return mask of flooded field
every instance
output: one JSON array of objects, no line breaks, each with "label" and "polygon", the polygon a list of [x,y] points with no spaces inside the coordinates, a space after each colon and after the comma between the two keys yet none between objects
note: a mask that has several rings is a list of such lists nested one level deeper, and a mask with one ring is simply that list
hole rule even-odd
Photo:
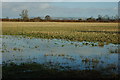
[{"label": "flooded field", "polygon": [[4,36],[0,37],[2,38],[2,61],[3,65],[5,65],[13,63],[20,65],[22,63],[36,63],[44,65],[50,68],[54,68],[60,70],[95,70],[100,71],[103,73],[107,73],[109,74],[118,72],[118,55],[119,51],[118,49],[118,45],[112,44],[105,45],[103,46],[99,46],[98,43],[86,42],[85,41],[81,42],[68,41],[57,39],[45,39],[29,38],[29,37],[4,35]]},{"label": "flooded field", "polygon": [[83,80],[120,80],[119,75],[120,77],[120,63],[119,65],[120,56],[119,58],[120,52],[120,40],[119,38],[120,30],[119,26],[120,18],[118,14],[118,2],[109,3],[98,2],[93,3],[85,2],[82,3],[70,1],[72,2],[62,0],[55,2],[56,1],[50,2],[39,2],[37,1],[37,3],[32,1],[24,3],[24,0],[20,4],[20,0],[18,2],[10,3],[3,1],[2,8],[3,15],[1,15],[1,26],[0,45],[1,43],[0,50],[0,78],[2,75],[2,80],[42,80],[46,79],[51,80],[59,80],[57,79],[64,80],[62,79],[71,80],[78,80],[76,79]]}]

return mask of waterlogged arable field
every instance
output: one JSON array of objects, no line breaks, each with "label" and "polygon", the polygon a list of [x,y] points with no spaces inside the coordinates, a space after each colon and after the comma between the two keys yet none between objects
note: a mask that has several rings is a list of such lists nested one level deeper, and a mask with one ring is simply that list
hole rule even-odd
[{"label": "waterlogged arable field", "polygon": [[2,48],[1,50],[3,58],[2,60],[3,66],[3,78],[13,78],[17,79],[28,78],[59,78],[63,77],[70,78],[92,78],[111,79],[109,78],[117,79],[118,77],[118,56],[120,52],[119,48],[117,47],[119,46],[118,39],[118,32],[117,23],[69,23],[43,22],[34,23],[30,22],[3,22],[3,36],[1,36],[2,40]]},{"label": "waterlogged arable field", "polygon": [[105,42],[110,43],[115,43],[115,44],[120,42],[118,38],[119,34],[118,31],[119,31],[118,27],[118,23],[90,23],[84,22],[86,23],[65,22],[2,22],[2,27],[3,25],[2,29],[3,35],[25,35],[31,37],[41,38],[54,39],[52,38],[60,39],[64,39],[74,41],[86,41],[95,42],[99,42],[101,46],[101,43]]}]

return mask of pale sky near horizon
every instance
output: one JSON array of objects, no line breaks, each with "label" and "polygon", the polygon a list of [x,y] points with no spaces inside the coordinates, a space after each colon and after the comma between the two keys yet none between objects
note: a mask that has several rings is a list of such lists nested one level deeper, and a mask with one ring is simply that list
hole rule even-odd
[{"label": "pale sky near horizon", "polygon": [[106,15],[113,16],[117,15],[118,11],[118,3],[116,2],[3,2],[2,5],[2,16],[5,17],[15,18],[20,17],[19,15],[22,10],[24,9],[28,9],[29,13],[29,16],[32,17],[38,17],[36,16],[44,17],[45,15],[49,15],[53,17],[92,17],[90,16],[96,17],[100,14],[101,15]]}]

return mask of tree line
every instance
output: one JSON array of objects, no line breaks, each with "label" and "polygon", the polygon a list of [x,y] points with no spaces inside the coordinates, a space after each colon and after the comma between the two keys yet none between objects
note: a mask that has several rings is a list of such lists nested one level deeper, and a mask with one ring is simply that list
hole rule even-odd
[{"label": "tree line", "polygon": [[102,16],[103,15],[98,15],[98,17],[97,18],[91,17],[84,19],[80,18],[76,20],[72,19],[71,20],[65,19],[66,20],[62,19],[64,20],[56,19],[51,19],[53,18],[49,15],[47,15],[43,18],[45,19],[43,19],[40,17],[29,18],[28,11],[27,9],[23,9],[25,10],[21,10],[23,11],[18,15],[22,18],[10,19],[8,17],[0,19],[3,21],[13,21],[26,22],[43,22],[47,21],[52,22],[119,22],[120,20],[120,19],[118,15],[110,17],[108,15]]}]

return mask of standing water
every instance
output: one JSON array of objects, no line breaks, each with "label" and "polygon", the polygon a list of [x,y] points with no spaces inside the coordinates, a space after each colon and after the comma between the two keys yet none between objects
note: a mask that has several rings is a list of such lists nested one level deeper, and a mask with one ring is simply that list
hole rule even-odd
[{"label": "standing water", "polygon": [[59,66],[59,70],[67,70],[68,68],[72,70],[98,70],[108,72],[106,73],[112,72],[116,73],[118,70],[117,66],[118,64],[118,52],[116,51],[118,46],[118,45],[113,44],[105,45],[102,47],[98,46],[98,43],[86,42],[79,42],[69,41],[54,39],[43,39],[33,38],[18,36],[10,36],[6,35],[2,37],[2,61],[3,65],[6,64],[13,62],[19,65],[19,64],[24,63],[33,63],[43,64],[53,68],[57,66]]}]

